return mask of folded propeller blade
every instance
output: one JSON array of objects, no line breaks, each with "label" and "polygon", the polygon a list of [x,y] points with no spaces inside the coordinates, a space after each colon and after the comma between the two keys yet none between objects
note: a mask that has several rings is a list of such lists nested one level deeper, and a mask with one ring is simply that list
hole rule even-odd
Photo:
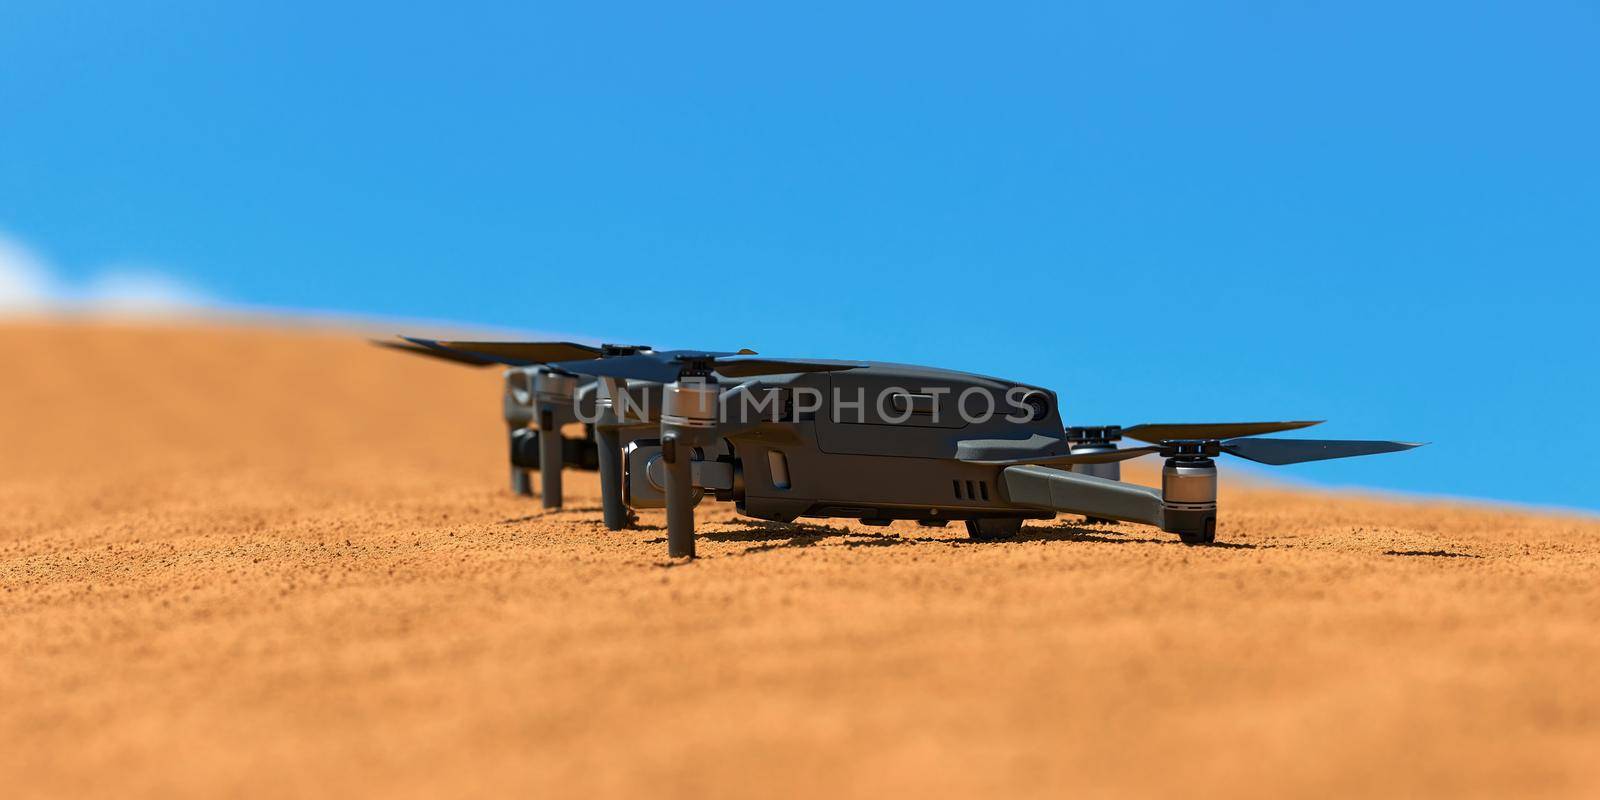
[{"label": "folded propeller blade", "polygon": [[1154,443],[1178,440],[1205,440],[1258,435],[1304,428],[1319,424],[1321,420],[1306,421],[1211,423],[1143,424],[1122,428],[1121,435],[1125,438]]},{"label": "folded propeller blade", "polygon": [[664,383],[677,380],[684,366],[693,362],[705,362],[719,375],[731,378],[851,369],[857,365],[848,363],[750,357],[754,353],[744,350],[736,353],[683,350],[644,353],[578,362],[561,363],[556,366],[576,373],[595,376],[633,379]]},{"label": "folded propeller blade", "polygon": [[1045,460],[1030,462],[1042,466],[1114,463],[1160,452],[1161,448],[1157,446],[1143,446],[1145,447],[1128,448],[1096,453],[1092,452],[1051,457]]},{"label": "folded propeller blade", "polygon": [[599,358],[601,354],[600,348],[569,342],[495,342],[473,341],[444,341],[402,336],[406,341],[434,351],[463,353],[481,358],[489,362],[518,366],[574,361]]},{"label": "folded propeller blade", "polygon": [[1161,448],[1156,445],[1110,451],[1046,456],[1031,456],[1015,458],[963,458],[967,463],[1004,466],[1019,465],[1031,465],[1051,467],[1094,464],[1114,463],[1160,452]]},{"label": "folded propeller blade", "polygon": [[434,349],[406,342],[397,342],[373,340],[372,344],[395,350],[471,366],[488,366],[498,362],[468,353]]},{"label": "folded propeller blade", "polygon": [[840,371],[856,368],[856,364],[788,359],[752,358],[740,356],[734,358],[716,361],[715,370],[718,374],[732,378],[782,374]]},{"label": "folded propeller blade", "polygon": [[1278,439],[1268,438],[1234,438],[1221,443],[1221,450],[1238,457],[1263,464],[1281,465],[1403,451],[1419,447],[1423,444],[1391,441]]},{"label": "folded propeller blade", "polygon": [[661,383],[667,383],[676,380],[680,370],[678,364],[668,358],[660,358],[662,354],[655,352],[570,362],[559,362],[554,365],[568,371],[590,376],[640,380]]}]

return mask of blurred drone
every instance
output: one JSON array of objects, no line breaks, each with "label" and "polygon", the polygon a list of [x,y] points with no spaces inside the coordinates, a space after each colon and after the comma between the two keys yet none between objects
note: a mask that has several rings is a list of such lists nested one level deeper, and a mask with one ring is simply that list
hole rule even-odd
[{"label": "blurred drone", "polygon": [[[541,493],[545,508],[560,508],[562,504],[561,465],[590,470],[598,469],[599,453],[592,426],[586,426],[586,436],[580,439],[563,437],[561,427],[578,421],[572,395],[592,395],[594,379],[581,379],[568,373],[525,366],[514,366],[504,371],[503,416],[508,429],[511,490],[518,495],[533,495],[530,471],[540,471],[541,463],[557,464],[556,468],[542,470]],[[379,346],[470,366],[482,367],[500,364],[494,358],[406,342],[376,341]],[[549,343],[545,345],[548,355],[570,358],[581,357],[593,348],[567,343]]]},{"label": "blurred drone", "polygon": [[[761,358],[751,351],[723,352],[617,347],[586,348],[560,343],[445,342],[408,338],[412,345],[467,363],[486,361],[562,376],[595,380],[594,422],[607,528],[620,529],[631,519],[628,508],[666,508],[669,555],[694,557],[694,508],[706,497],[733,502],[739,514],[783,523],[805,518],[848,518],[873,526],[908,519],[930,527],[961,520],[974,540],[1014,536],[1026,519],[1049,519],[1060,513],[1153,525],[1192,545],[1215,539],[1218,473],[1215,459],[1224,454],[1271,466],[1401,451],[1420,445],[1405,442],[1259,438],[1316,424],[1310,421],[1063,427],[1055,392],[1015,382],[935,368],[872,362]],[[1120,482],[1119,462],[1149,455],[1165,457],[1161,489]],[[1120,448],[1124,438],[1146,444]]]}]

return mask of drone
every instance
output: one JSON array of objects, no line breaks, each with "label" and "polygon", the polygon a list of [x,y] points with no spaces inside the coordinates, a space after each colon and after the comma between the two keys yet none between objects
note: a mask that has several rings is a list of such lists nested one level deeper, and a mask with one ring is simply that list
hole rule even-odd
[{"label": "drone", "polygon": [[[707,498],[730,503],[744,516],[788,524],[802,518],[851,519],[870,526],[905,520],[935,528],[960,520],[975,541],[1016,536],[1025,521],[1075,513],[1093,521],[1120,521],[1154,526],[1193,546],[1215,542],[1219,456],[1227,455],[1270,466],[1404,451],[1421,445],[1395,441],[1265,438],[1270,434],[1311,427],[1320,421],[1301,421],[1064,426],[1054,391],[1014,381],[945,369],[880,362],[762,357],[752,351],[657,350],[641,345],[580,345],[567,342],[471,342],[402,337],[388,346],[469,365],[501,364],[532,380],[531,406],[540,437],[539,460],[546,507],[559,507],[561,450],[549,442],[560,434],[557,422],[583,420],[593,432],[605,527],[617,531],[632,525],[634,508],[665,508],[669,556],[695,557],[695,508]],[[1165,458],[1160,489],[1120,481],[1120,462],[1155,454]]]}]

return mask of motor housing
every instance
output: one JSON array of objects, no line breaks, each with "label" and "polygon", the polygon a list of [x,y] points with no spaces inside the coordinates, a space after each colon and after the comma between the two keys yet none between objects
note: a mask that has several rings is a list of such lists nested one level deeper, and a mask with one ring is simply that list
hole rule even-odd
[{"label": "motor housing", "polygon": [[663,391],[662,424],[687,428],[710,428],[716,425],[719,408],[720,386],[712,381],[685,380],[667,384]]},{"label": "motor housing", "polygon": [[576,376],[547,369],[542,369],[536,372],[533,382],[533,389],[539,403],[570,404],[577,389],[578,381]]},{"label": "motor housing", "polygon": [[1204,543],[1214,541],[1217,509],[1217,470],[1213,459],[1202,455],[1181,455],[1168,458],[1162,471],[1163,530],[1178,534],[1185,543]]},{"label": "motor housing", "polygon": [[505,389],[503,393],[503,417],[510,427],[524,427],[534,422],[534,404],[533,380],[530,371],[525,368],[514,368],[504,373]]},{"label": "motor housing", "polygon": [[[1115,462],[1092,464],[1075,464],[1070,467],[1072,472],[1113,480],[1120,480],[1120,463]],[[1106,442],[1091,442],[1087,443],[1071,443],[1069,452],[1074,455],[1113,452],[1119,449],[1117,445]]]},{"label": "motor housing", "polygon": [[[1066,435],[1069,445],[1069,452],[1073,454],[1089,454],[1111,452],[1120,449],[1116,443],[1121,438],[1119,426],[1099,426],[1095,427],[1075,426],[1066,429]],[[1121,481],[1120,461],[1096,464],[1075,464],[1070,467],[1071,472],[1111,480]],[[1113,522],[1113,520],[1092,516],[1085,516],[1085,522],[1092,524],[1101,524]]]}]

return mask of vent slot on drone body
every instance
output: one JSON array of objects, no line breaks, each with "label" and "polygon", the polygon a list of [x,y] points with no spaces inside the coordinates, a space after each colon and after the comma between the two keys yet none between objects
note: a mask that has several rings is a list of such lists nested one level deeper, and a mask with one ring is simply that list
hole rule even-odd
[{"label": "vent slot on drone body", "polygon": [[989,501],[989,493],[986,481],[980,481],[953,479],[952,484],[953,492],[956,499]]}]

